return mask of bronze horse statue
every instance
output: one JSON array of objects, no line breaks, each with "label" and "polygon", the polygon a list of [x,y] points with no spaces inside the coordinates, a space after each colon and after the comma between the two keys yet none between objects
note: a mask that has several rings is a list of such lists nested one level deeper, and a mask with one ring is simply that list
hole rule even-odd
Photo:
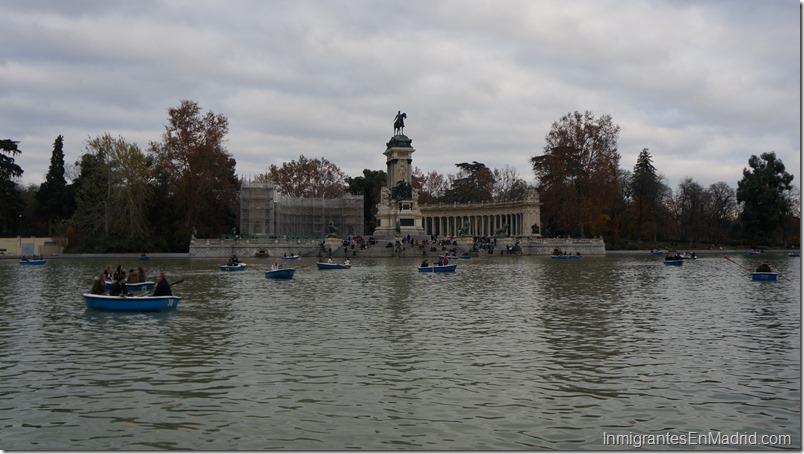
[{"label": "bronze horse statue", "polygon": [[404,119],[407,118],[406,113],[401,113],[401,111],[398,111],[398,113],[395,118],[394,121],[394,135],[398,135],[403,133],[404,125]]}]

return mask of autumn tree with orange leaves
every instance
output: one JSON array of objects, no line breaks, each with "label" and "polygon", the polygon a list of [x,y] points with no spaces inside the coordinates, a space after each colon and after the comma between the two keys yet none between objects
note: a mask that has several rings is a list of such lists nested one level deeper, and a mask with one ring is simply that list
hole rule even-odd
[{"label": "autumn tree with orange leaves", "polygon": [[620,127],[614,124],[610,115],[604,115],[597,119],[589,110],[582,114],[577,111],[566,115],[552,124],[552,128],[545,138],[546,144],[542,155],[532,157],[531,162],[538,184],[542,204],[542,219],[551,231],[582,236],[603,234],[617,193],[617,180],[620,155],[617,146]]},{"label": "autumn tree with orange leaves", "polygon": [[151,142],[149,150],[153,155],[158,166],[159,179],[164,186],[162,197],[172,197],[175,201],[174,207],[181,212],[171,214],[180,216],[187,238],[194,228],[198,235],[211,236],[230,231],[236,224],[236,206],[239,183],[235,173],[235,160],[224,147],[224,140],[228,132],[228,118],[210,111],[204,114],[196,101],[182,100],[179,106],[168,109],[168,122],[163,133],[161,142]]},{"label": "autumn tree with orange leaves", "polygon": [[323,158],[308,159],[304,155],[300,155],[298,160],[283,163],[281,167],[271,164],[267,173],[256,176],[257,181],[267,182],[276,184],[281,193],[297,197],[320,198],[335,198],[343,195],[347,192],[348,186],[347,176],[338,166]]}]

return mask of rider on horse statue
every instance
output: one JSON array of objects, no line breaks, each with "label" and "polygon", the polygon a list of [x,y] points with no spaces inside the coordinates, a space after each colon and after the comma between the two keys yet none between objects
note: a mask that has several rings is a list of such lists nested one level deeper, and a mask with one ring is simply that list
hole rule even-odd
[{"label": "rider on horse statue", "polygon": [[401,134],[403,133],[404,125],[404,119],[407,118],[406,113],[402,113],[399,110],[394,120],[394,134],[396,135]]}]

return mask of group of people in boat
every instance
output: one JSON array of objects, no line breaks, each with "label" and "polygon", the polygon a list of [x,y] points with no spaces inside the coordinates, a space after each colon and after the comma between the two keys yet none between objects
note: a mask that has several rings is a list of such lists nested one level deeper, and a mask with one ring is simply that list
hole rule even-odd
[{"label": "group of people in boat", "polygon": [[671,254],[668,254],[665,258],[666,261],[674,261],[688,259],[697,259],[697,256],[695,252],[692,252],[688,254],[681,254],[677,252],[676,251],[675,255]]},{"label": "group of people in boat", "polygon": [[[431,265],[434,266],[444,266],[449,265],[450,262],[448,256],[439,256],[439,258]],[[421,267],[427,267],[431,266],[428,261],[427,259],[424,259],[420,266]]]},{"label": "group of people in boat", "polygon": [[573,254],[566,250],[562,251],[561,249],[556,248],[555,247],[551,253],[552,256],[567,256],[572,255],[581,256],[581,252],[577,251]]},{"label": "group of people in boat", "polygon": [[[106,282],[111,281],[110,296],[125,296],[129,294],[127,284],[134,284],[147,282],[144,268],[139,266],[136,270],[132,268],[127,272],[123,266],[119,264],[113,271],[111,265],[107,265],[104,271],[94,277],[92,287],[89,293],[94,294],[102,295],[106,294]],[[172,291],[164,273],[158,273],[157,280],[152,296],[168,296],[172,295]]]}]

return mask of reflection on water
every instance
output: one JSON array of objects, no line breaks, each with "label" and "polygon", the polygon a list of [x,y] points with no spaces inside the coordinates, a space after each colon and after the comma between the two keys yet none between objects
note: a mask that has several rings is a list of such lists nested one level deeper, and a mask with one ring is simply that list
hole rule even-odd
[{"label": "reflection on water", "polygon": [[[417,273],[417,260],[356,258],[352,270],[318,271],[311,259],[300,261],[293,281],[267,280],[261,272],[221,273],[213,260],[150,260],[148,273],[167,271],[171,280],[184,279],[173,291],[183,297],[179,310],[160,314],[118,314],[86,310],[80,296],[106,262],[96,260],[52,260],[42,268],[21,267],[14,261],[0,261],[0,422],[3,449],[18,450],[234,450],[406,449],[444,450],[603,449],[602,433],[677,433],[714,431],[793,435],[794,447],[800,447],[800,261],[773,256],[788,280],[775,283],[751,282],[742,270],[715,255],[677,267],[665,267],[653,256],[586,257],[576,262],[534,257],[484,257],[460,262],[457,273]],[[750,267],[750,257],[736,258]],[[254,263],[268,269],[269,260]]]}]

